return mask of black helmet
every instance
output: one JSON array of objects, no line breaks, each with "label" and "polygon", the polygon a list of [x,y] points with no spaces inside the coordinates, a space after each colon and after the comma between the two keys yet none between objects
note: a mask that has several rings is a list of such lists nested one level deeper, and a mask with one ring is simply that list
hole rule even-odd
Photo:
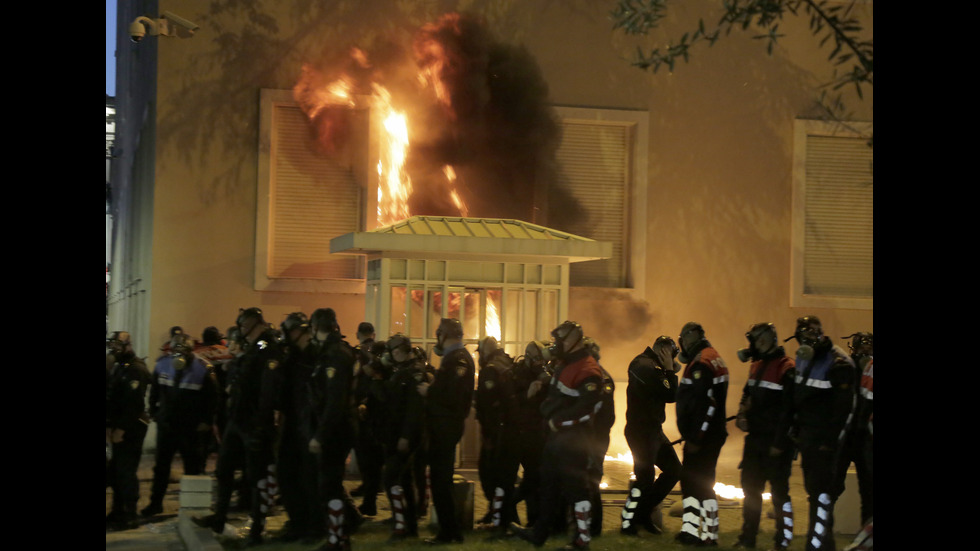
[{"label": "black helmet", "polygon": [[280,324],[281,331],[286,342],[292,342],[290,336],[293,331],[297,329],[307,329],[310,325],[309,320],[303,312],[294,312],[287,315],[286,319]]},{"label": "black helmet", "polygon": [[442,318],[436,332],[437,339],[441,337],[449,339],[463,339],[463,330],[461,322],[455,318]]},{"label": "black helmet", "polygon": [[315,310],[310,319],[311,325],[315,331],[324,331],[328,333],[339,333],[340,330],[335,311],[331,308],[320,308]]},{"label": "black helmet", "polygon": [[215,326],[208,326],[204,331],[202,335],[202,343],[205,345],[212,345],[219,344],[224,337],[220,332]]}]

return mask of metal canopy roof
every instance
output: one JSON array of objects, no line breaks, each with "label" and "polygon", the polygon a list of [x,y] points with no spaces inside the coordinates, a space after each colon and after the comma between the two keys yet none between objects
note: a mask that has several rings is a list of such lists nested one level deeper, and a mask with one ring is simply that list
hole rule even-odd
[{"label": "metal canopy roof", "polygon": [[426,256],[441,257],[448,255],[477,257],[481,259],[521,256],[544,257],[575,262],[608,258],[612,257],[612,243],[597,241],[522,221],[509,219],[415,216],[388,226],[369,231],[344,234],[331,240],[331,253],[364,254],[380,254],[388,252],[420,253]]}]

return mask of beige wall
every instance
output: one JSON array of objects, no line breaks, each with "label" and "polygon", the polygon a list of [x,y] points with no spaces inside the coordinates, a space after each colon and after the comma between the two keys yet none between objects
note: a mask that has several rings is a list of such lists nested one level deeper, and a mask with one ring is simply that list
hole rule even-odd
[{"label": "beige wall", "polygon": [[[164,1],[160,5],[202,25],[194,39],[165,41],[160,47],[151,337],[162,341],[169,325],[180,323],[195,333],[211,323],[223,328],[232,322],[239,306],[259,305],[277,322],[288,312],[330,305],[337,309],[348,336],[363,315],[363,297],[257,292],[252,288],[259,88],[291,89],[303,61],[326,49],[369,43],[379,36],[408,37],[417,26],[460,4],[484,15],[499,38],[526,46],[541,66],[555,104],[649,110],[650,128],[645,300],[633,300],[628,292],[577,290],[572,293],[570,311],[603,346],[603,363],[620,379],[629,360],[660,334],[676,335],[685,321],[698,320],[734,372],[730,400],[735,403],[746,376],[734,356],[750,323],[773,320],[782,336],[788,336],[798,315],[820,314],[831,337],[873,328],[873,311],[790,308],[791,164],[793,119],[820,115],[815,106],[818,84],[828,79],[832,68],[801,21],[787,21],[779,27],[787,36],[771,57],[762,44],[739,32],[695,53],[690,62],[652,76],[632,68],[626,61],[637,42],[611,32],[605,6],[589,1],[398,2],[368,1],[294,3],[317,5],[306,12],[286,2],[265,2],[252,19],[236,7],[208,15],[199,1]],[[717,1],[680,2],[663,31],[655,31],[655,38],[674,36],[693,25],[698,14],[717,20]],[[873,90],[866,90],[864,102],[848,98],[855,120],[873,120]],[[867,12],[870,28],[873,5],[858,5]]]}]

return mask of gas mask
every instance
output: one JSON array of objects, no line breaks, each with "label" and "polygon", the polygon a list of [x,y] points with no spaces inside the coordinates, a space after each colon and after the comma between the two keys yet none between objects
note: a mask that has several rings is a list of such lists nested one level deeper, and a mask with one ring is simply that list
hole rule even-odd
[{"label": "gas mask", "polygon": [[558,359],[562,359],[566,357],[568,352],[576,347],[583,339],[583,332],[581,326],[577,323],[573,321],[565,321],[550,333],[554,340],[547,350],[550,356]]},{"label": "gas mask", "polygon": [[861,371],[863,371],[873,356],[873,334],[869,332],[859,332],[842,338],[847,339],[852,339],[849,344],[849,348],[850,354]]},{"label": "gas mask", "polygon": [[704,331],[700,324],[693,322],[688,322],[682,329],[678,339],[680,347],[680,351],[677,359],[684,364],[689,363],[697,354],[703,346],[698,346],[704,339]]},{"label": "gas mask", "polygon": [[797,351],[797,356],[803,360],[809,360],[813,358],[823,336],[822,325],[819,319],[815,315],[798,318],[794,337],[800,345]]},{"label": "gas mask", "polygon": [[462,326],[458,319],[452,318],[442,318],[436,332],[437,342],[433,350],[436,355],[441,357],[445,352],[445,341],[448,339],[462,339],[463,335]]},{"label": "gas mask", "polygon": [[737,355],[740,361],[745,362],[761,359],[771,352],[776,346],[777,338],[774,326],[770,323],[760,323],[751,327],[745,336],[749,343],[749,347],[738,350]]},{"label": "gas mask", "polygon": [[188,366],[193,360],[192,346],[185,334],[178,333],[172,338],[171,343],[172,364],[175,370],[182,370]]}]

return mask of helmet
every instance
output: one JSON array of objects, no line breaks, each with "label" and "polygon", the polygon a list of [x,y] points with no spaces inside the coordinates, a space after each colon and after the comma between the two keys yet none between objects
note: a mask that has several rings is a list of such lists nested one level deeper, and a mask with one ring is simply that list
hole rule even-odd
[{"label": "helmet", "polygon": [[412,349],[412,344],[409,337],[401,333],[397,333],[391,336],[386,343],[386,349],[388,352],[392,352],[398,349],[401,349],[407,352]]},{"label": "helmet", "polygon": [[701,344],[705,339],[705,333],[703,328],[698,322],[688,322],[683,326],[678,339],[679,343],[680,353],[678,358],[681,362],[686,363],[692,359],[697,353]]},{"label": "helmet", "polygon": [[479,362],[481,367],[485,366],[489,360],[489,359],[499,348],[496,338],[492,336],[487,336],[479,341],[477,349],[479,357]]},{"label": "helmet", "polygon": [[265,323],[262,310],[256,307],[253,307],[245,309],[241,309],[238,317],[236,321],[236,324],[240,331],[243,338],[249,334],[256,326]]},{"label": "helmet", "polygon": [[[775,348],[778,341],[775,326],[771,323],[764,322],[755,324],[744,334],[749,343],[749,347],[738,350],[737,355],[741,361],[746,362],[753,358],[758,359],[772,351]],[[766,349],[761,349],[759,345],[761,340]]]},{"label": "helmet", "polygon": [[526,345],[525,352],[525,357],[534,363],[547,362],[547,353],[548,347],[547,343],[535,340],[530,342]]},{"label": "helmet", "polygon": [[463,330],[461,322],[455,318],[442,318],[436,332],[437,339],[441,338],[454,339],[463,339]]},{"label": "helmet", "polygon": [[124,354],[131,343],[131,338],[129,333],[125,331],[115,331],[107,337],[106,342],[107,348],[112,351],[113,354],[118,355]]},{"label": "helmet", "polygon": [[360,323],[357,328],[357,333],[367,335],[374,334],[375,330],[374,326],[369,322],[364,321]]},{"label": "helmet", "polygon": [[291,333],[295,330],[300,329],[308,329],[310,325],[309,320],[303,312],[294,312],[287,315],[286,319],[280,325],[283,336],[287,343],[292,343]]},{"label": "helmet", "polygon": [[[550,349],[551,354],[556,357],[560,357],[564,355],[566,350],[570,350],[580,343],[584,337],[581,326],[576,322],[567,320],[554,329],[551,333],[554,341]],[[566,343],[572,343],[567,346]]]},{"label": "helmet", "polygon": [[852,339],[848,346],[852,356],[865,355],[873,355],[873,334],[869,332],[859,332],[842,338],[847,339]]},{"label": "helmet", "polygon": [[205,345],[212,345],[219,344],[224,337],[220,332],[215,326],[208,326],[204,331],[202,335],[202,343]]},{"label": "helmet", "polygon": [[340,329],[337,320],[335,311],[331,308],[319,308],[313,312],[310,322],[314,332],[340,333]]},{"label": "helmet", "polygon": [[796,328],[793,337],[797,340],[800,345],[797,351],[798,357],[805,360],[812,359],[816,352],[815,349],[820,342],[823,336],[822,324],[819,318],[815,316],[806,316],[798,318]]}]

